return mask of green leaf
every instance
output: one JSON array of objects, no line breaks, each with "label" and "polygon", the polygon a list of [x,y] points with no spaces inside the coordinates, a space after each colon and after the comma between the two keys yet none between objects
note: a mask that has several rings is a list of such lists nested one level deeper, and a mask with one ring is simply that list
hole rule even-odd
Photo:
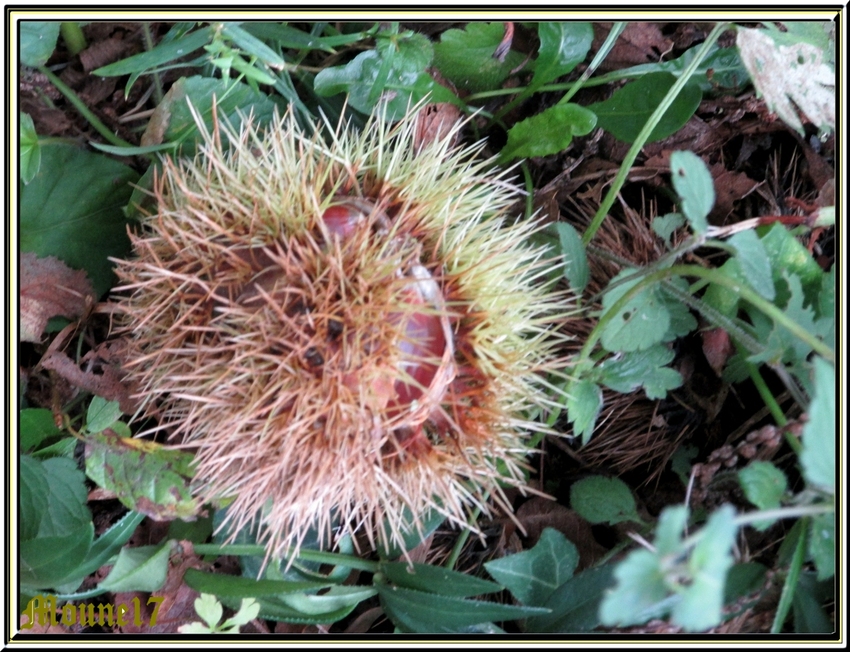
[{"label": "green leaf", "polygon": [[539,22],[538,27],[538,36],[540,40],[540,45],[537,58],[534,63],[534,73],[531,84],[535,88],[571,72],[575,67],[585,59],[590,49],[593,39],[593,29],[591,24],[587,22]]},{"label": "green leaf", "polygon": [[[601,127],[623,142],[632,143],[677,80],[674,76],[665,72],[647,74],[617,90],[610,99],[585,107],[597,115],[597,126]],[[695,113],[702,99],[702,91],[697,83],[687,83],[651,133],[647,142],[653,142],[667,137],[679,130]]]},{"label": "green leaf", "polygon": [[700,157],[689,151],[675,151],[670,156],[671,181],[680,199],[682,212],[689,221],[694,232],[698,234],[704,234],[708,227],[707,217],[715,202],[715,192],[712,177],[707,167]]},{"label": "green leaf", "polygon": [[[622,351],[626,352],[647,349],[663,340],[670,325],[670,316],[665,298],[661,295],[656,285],[644,289],[630,299],[603,328],[601,337],[602,345],[610,351]],[[618,285],[606,291],[602,299],[602,306],[605,313],[627,292],[642,280],[638,278],[620,283],[621,279],[634,274],[635,270],[626,268],[610,280],[609,286]]]},{"label": "green leaf", "polygon": [[596,125],[596,116],[590,111],[576,104],[567,103],[551,107],[538,114],[517,123],[509,129],[507,143],[500,153],[501,160],[506,161],[516,158],[545,156],[563,151],[570,145],[573,137],[589,134]]},{"label": "green leaf", "polygon": [[41,148],[32,118],[26,113],[20,113],[20,130],[19,134],[20,156],[19,160],[20,172],[20,177],[24,184],[28,184],[35,176],[39,169],[41,161]]},{"label": "green leaf", "polygon": [[20,188],[20,251],[36,253],[39,257],[56,256],[72,268],[86,270],[97,294],[103,295],[113,284],[112,264],[108,257],[122,257],[130,251],[126,230],[127,224],[122,211],[132,192],[131,186],[139,177],[133,170],[107,157],[64,144],[55,144],[42,147],[42,163],[38,173],[29,184]]},{"label": "green leaf", "polygon": [[186,584],[197,591],[214,594],[222,598],[232,598],[239,599],[247,597],[272,596],[278,596],[293,593],[313,592],[333,586],[331,582],[297,581],[262,579],[258,580],[251,577],[246,577],[207,572],[194,569],[188,569],[184,578]]},{"label": "green leaf", "polygon": [[258,601],[252,598],[246,598],[241,601],[239,610],[233,616],[222,623],[222,629],[227,630],[233,628],[238,631],[238,628],[248,623],[257,617],[260,611],[260,605]]},{"label": "green leaf", "polygon": [[61,585],[68,579],[76,576],[78,567],[86,557],[94,537],[94,524],[89,522],[61,536],[45,536],[20,542],[20,566],[22,586],[38,589],[52,589]]},{"label": "green leaf", "polygon": [[555,590],[543,606],[552,610],[551,614],[544,616],[537,616],[527,619],[525,630],[530,633],[571,633],[590,632],[600,624],[600,604],[607,590],[611,588],[613,583],[613,564],[606,564],[582,572],[568,580]]},{"label": "green leaf", "polygon": [[560,241],[561,253],[564,259],[564,275],[569,282],[571,289],[580,294],[588,284],[590,273],[586,253],[581,237],[572,225],[564,222],[557,222],[556,226]]},{"label": "green leaf", "polygon": [[775,224],[762,235],[761,240],[768,258],[772,263],[772,277],[777,290],[774,302],[779,306],[786,306],[790,295],[785,276],[796,276],[801,283],[806,305],[813,305],[817,304],[823,279],[825,275],[823,271],[803,244],[782,224]]},{"label": "green leaf", "polygon": [[20,455],[20,515],[19,538],[24,541],[37,538],[41,521],[47,510],[49,494],[46,472],[41,462],[28,455]]},{"label": "green leaf", "polygon": [[685,224],[685,217],[680,213],[671,213],[655,217],[652,222],[652,230],[660,237],[664,240],[666,246],[670,249],[671,245],[670,239],[673,233]]},{"label": "green leaf", "polygon": [[667,391],[679,387],[682,383],[682,378],[678,371],[665,366],[671,362],[675,356],[674,350],[662,345],[655,345],[643,351],[637,351],[614,356],[602,362],[597,368],[602,374],[600,382],[609,388],[622,393],[631,393],[643,385],[648,399],[652,400],[666,398]]},{"label": "green leaf", "polygon": [[809,552],[817,569],[817,579],[821,581],[832,577],[835,573],[835,513],[819,514],[812,519],[809,543]]},{"label": "green leaf", "polygon": [[469,626],[496,621],[511,620],[549,613],[547,609],[517,606],[476,600],[472,600],[424,592],[383,584],[376,584],[381,604],[385,612],[394,623],[408,632],[421,633],[446,633],[457,632]]},{"label": "green leaf", "polygon": [[194,607],[197,614],[206,624],[210,630],[215,630],[223,615],[223,607],[213,594],[202,593],[194,602]]},{"label": "green leaf", "polygon": [[244,29],[237,23],[226,22],[221,30],[221,34],[232,42],[246,53],[258,59],[273,68],[282,69],[287,66],[287,62],[273,50],[260,40]]},{"label": "green leaf", "polygon": [[612,525],[622,522],[633,521],[642,521],[637,513],[635,500],[629,487],[621,480],[615,477],[591,476],[582,479],[572,485],[570,493],[570,503],[573,509],[583,518],[593,524],[605,523]]},{"label": "green leaf", "polygon": [[99,433],[111,426],[120,419],[122,413],[117,401],[110,401],[98,396],[94,396],[91,401],[87,411],[86,428],[91,433]]},{"label": "green leaf", "polygon": [[152,49],[96,69],[91,73],[100,76],[120,76],[129,74],[150,72],[164,65],[183,58],[207,44],[211,41],[215,28],[211,26],[187,34],[176,39],[161,43]]},{"label": "green leaf", "polygon": [[793,599],[794,632],[798,634],[831,634],[836,631],[834,621],[826,612],[822,605],[829,600],[833,600],[835,589],[832,582],[816,583],[814,574],[805,572],[800,574]]},{"label": "green leaf", "polygon": [[382,562],[379,569],[391,583],[397,586],[456,597],[468,597],[500,591],[503,587],[493,582],[438,566],[415,563],[411,566],[405,562]]},{"label": "green leaf", "polygon": [[[709,91],[717,87],[726,88],[742,88],[749,80],[749,76],[736,47],[720,48],[713,46],[709,53],[699,64],[690,81],[698,84],[703,91]],[[656,63],[641,64],[621,70],[620,74],[636,77],[653,72],[667,72],[679,78],[692,62],[701,45],[690,48],[675,60]]]},{"label": "green leaf", "polygon": [[748,500],[758,508],[764,510],[778,508],[787,489],[787,480],[784,473],[770,462],[757,460],[752,462],[738,473],[740,483]]},{"label": "green leaf", "polygon": [[370,587],[356,586],[333,586],[326,592],[319,595],[314,595],[303,593],[294,593],[279,595],[276,599],[303,614],[314,617],[329,614],[335,614],[344,609],[353,610],[359,603],[376,595],[377,589]]},{"label": "green leaf", "polygon": [[60,27],[60,21],[21,21],[19,25],[20,31],[20,60],[23,65],[37,67],[45,64],[55,49],[59,35]]},{"label": "green leaf", "polygon": [[63,430],[57,427],[51,410],[43,408],[28,408],[20,411],[19,415],[20,423],[20,448],[25,452],[33,451],[44,441],[64,434]]},{"label": "green leaf", "polygon": [[729,238],[728,242],[735,250],[742,271],[753,288],[762,296],[769,300],[773,300],[776,294],[773,279],[771,260],[761,239],[751,230],[747,230],[735,234]]},{"label": "green leaf", "polygon": [[170,553],[172,548],[172,541],[168,540],[159,545],[142,546],[133,548],[122,548],[114,565],[108,576],[100,583],[99,588],[114,593],[132,591],[139,591],[152,592],[161,589],[165,582],[168,570]]},{"label": "green leaf", "polygon": [[84,482],[85,476],[77,469],[75,461],[65,458],[59,457],[38,461],[28,455],[21,455],[22,484],[21,498],[22,538],[62,537],[78,530],[91,522],[91,515],[86,504],[87,492]]},{"label": "green leaf", "polygon": [[94,572],[107,563],[121,548],[130,539],[137,527],[145,517],[142,513],[129,512],[114,524],[95,541],[89,550],[87,556],[75,570],[75,574],[80,581],[86,576]]},{"label": "green leaf", "polygon": [[802,430],[802,450],[800,460],[804,477],[808,484],[834,495],[835,489],[836,459],[835,450],[835,429],[836,425],[835,404],[835,372],[834,367],[818,356],[814,361],[814,394],[808,410],[809,418]]},{"label": "green leaf", "polygon": [[[405,552],[411,550],[417,546],[435,531],[446,519],[445,515],[436,510],[430,510],[415,520],[409,508],[405,506],[403,513],[403,522],[407,525],[401,528],[402,532],[403,547],[398,545],[398,542],[394,541],[391,535],[391,530],[386,520],[382,525],[384,532],[384,538],[379,538],[378,549],[379,556],[383,559],[397,559]],[[383,540],[389,542],[387,546],[380,542]],[[422,527],[417,527],[417,523]]]},{"label": "green leaf", "polygon": [[584,444],[589,441],[593,431],[597,417],[601,409],[603,402],[602,392],[600,387],[590,380],[584,379],[570,386],[570,391],[566,404],[569,418],[569,422],[573,424],[573,430],[576,436],[581,436]]},{"label": "green leaf", "polygon": [[737,42],[743,62],[756,88],[763,97],[770,111],[775,113],[802,136],[804,132],[798,110],[820,129],[834,130],[835,126],[835,73],[828,54],[818,45],[801,41],[797,37],[780,46],[775,40],[781,32],[737,27]]},{"label": "green leaf", "polygon": [[440,42],[434,45],[434,66],[439,70],[441,75],[459,88],[475,93],[497,89],[508,77],[513,69],[517,68],[523,61],[523,56],[516,51],[509,51],[501,61],[494,56],[504,35],[505,29],[503,24],[495,22],[485,23],[471,22],[463,29],[450,29],[441,34]]},{"label": "green leaf", "polygon": [[121,436],[112,430],[94,434],[87,438],[86,474],[98,485],[115,493],[120,501],[129,508],[141,512],[158,520],[193,517],[198,507],[190,489],[188,480],[191,476],[192,455],[184,451],[169,449],[159,444]]},{"label": "green leaf", "polygon": [[579,556],[575,545],[557,530],[547,527],[543,531],[536,545],[531,549],[488,562],[483,565],[489,574],[509,590],[517,600],[528,606],[544,606],[555,590],[572,577],[578,563]]},{"label": "green leaf", "polygon": [[599,610],[601,624],[608,626],[624,626],[643,623],[653,617],[658,617],[664,613],[663,604],[667,597],[668,593],[657,555],[647,550],[640,549],[632,552],[614,568],[614,577],[617,582],[615,588],[604,595]]}]

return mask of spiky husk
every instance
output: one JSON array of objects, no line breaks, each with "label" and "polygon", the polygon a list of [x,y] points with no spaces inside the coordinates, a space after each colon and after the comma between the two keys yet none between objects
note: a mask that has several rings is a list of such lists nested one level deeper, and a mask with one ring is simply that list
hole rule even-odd
[{"label": "spiky husk", "polygon": [[[178,444],[196,449],[196,483],[201,499],[231,498],[227,513],[231,532],[256,521],[271,555],[298,548],[309,528],[317,528],[321,539],[362,531],[372,543],[400,543],[405,533],[420,525],[416,516],[433,508],[466,528],[469,508],[488,510],[488,495],[507,508],[502,486],[522,486],[528,434],[539,426],[523,419],[524,411],[545,401],[544,373],[557,367],[558,338],[552,329],[567,313],[566,299],[541,280],[552,263],[528,241],[540,224],[507,219],[520,193],[490,161],[475,161],[480,148],[452,149],[454,130],[436,143],[414,148],[415,112],[394,125],[373,118],[361,132],[328,124],[329,138],[302,130],[290,113],[263,130],[246,119],[237,130],[217,121],[211,133],[201,126],[203,141],[194,160],[165,161],[153,189],[157,205],[132,240],[136,257],[118,264],[130,350],[126,371],[139,388],[140,412],[156,418]],[[436,347],[414,327],[418,323],[441,328],[447,342]]]}]

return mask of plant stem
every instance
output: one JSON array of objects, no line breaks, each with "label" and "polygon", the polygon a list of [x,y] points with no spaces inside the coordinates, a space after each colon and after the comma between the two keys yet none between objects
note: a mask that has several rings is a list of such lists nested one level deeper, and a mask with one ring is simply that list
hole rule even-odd
[{"label": "plant stem", "polygon": [[91,125],[96,131],[108,141],[116,146],[127,147],[132,147],[132,145],[120,138],[110,131],[76,94],[72,89],[65,84],[51,71],[44,64],[37,68],[66,98]]},{"label": "plant stem", "polygon": [[771,629],[772,634],[780,633],[793,603],[793,599],[797,584],[804,560],[806,533],[809,528],[805,524],[800,534],[794,551],[785,582],[783,586],[780,599]]},{"label": "plant stem", "polygon": [[570,88],[557,104],[566,104],[577,92],[581,87],[585,85],[593,73],[606,57],[627,25],[627,22],[615,22],[611,28],[604,42],[597,52],[593,59],[577,81],[571,84]]},{"label": "plant stem", "polygon": [[[156,104],[158,105],[162,102],[164,95],[161,78],[158,71],[154,70],[152,74],[154,82],[154,93]],[[142,26],[146,50],[149,51],[153,50],[154,46],[153,38],[150,28],[150,23],[144,22]]]},{"label": "plant stem", "polygon": [[639,153],[648,140],[650,135],[672,104],[678,95],[696,71],[722,33],[728,28],[729,22],[720,22],[711,32],[702,45],[691,63],[673,85],[665,97],[653,113],[638,135],[625,157],[615,178],[609,190],[582,239],[586,245],[592,239],[618,196]]},{"label": "plant stem", "polygon": [[[763,401],[770,411],[777,424],[781,427],[787,425],[787,419],[779,406],[756,365],[750,362],[746,362],[746,368]],[[799,454],[800,450],[794,450]],[[800,446],[797,441],[797,446]]]}]

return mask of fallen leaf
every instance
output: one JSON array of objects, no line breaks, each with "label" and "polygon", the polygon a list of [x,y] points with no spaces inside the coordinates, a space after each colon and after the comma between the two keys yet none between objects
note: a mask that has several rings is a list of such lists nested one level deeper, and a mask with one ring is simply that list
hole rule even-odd
[{"label": "fallen leaf", "polygon": [[701,331],[703,353],[712,368],[719,377],[729,358],[734,352],[734,346],[731,341],[728,332],[721,328],[715,328]]},{"label": "fallen leaf", "polygon": [[20,268],[20,340],[28,342],[39,342],[49,319],[56,316],[62,316],[73,320],[81,317],[95,300],[93,288],[84,271],[71,269],[60,260],[52,256],[39,258],[33,253],[28,252],[21,255]]},{"label": "fallen leaf", "polygon": [[131,389],[122,382],[121,372],[113,366],[105,365],[101,368],[102,374],[97,374],[91,371],[84,371],[62,351],[53,351],[46,354],[41,360],[40,365],[44,368],[54,371],[71,383],[80,388],[93,393],[106,399],[118,401],[122,412],[126,414],[133,414],[136,408],[136,403],[131,394]]}]

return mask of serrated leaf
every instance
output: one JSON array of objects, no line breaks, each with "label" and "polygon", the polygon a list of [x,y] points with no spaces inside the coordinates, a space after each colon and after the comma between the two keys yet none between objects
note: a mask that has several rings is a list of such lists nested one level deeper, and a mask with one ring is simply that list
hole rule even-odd
[{"label": "serrated leaf", "polygon": [[569,146],[574,136],[587,135],[596,126],[596,116],[590,111],[576,104],[561,104],[549,108],[538,114],[517,123],[509,129],[507,143],[500,153],[500,158],[504,161],[519,158],[545,156],[563,151]]},{"label": "serrated leaf", "polygon": [[122,211],[132,192],[131,184],[139,178],[136,172],[112,159],[68,145],[55,144],[42,147],[42,166],[32,182],[20,188],[20,247],[22,251],[35,253],[39,257],[55,256],[72,268],[86,270],[98,296],[104,294],[113,284],[112,264],[107,258],[125,256],[130,249],[126,231],[127,223]]},{"label": "serrated leaf", "polygon": [[447,633],[456,632],[466,627],[496,621],[512,620],[550,613],[548,609],[526,607],[452,597],[382,584],[376,585],[382,606],[385,612],[395,624],[409,632],[420,633]]},{"label": "serrated leaf", "polygon": [[835,72],[825,59],[822,48],[807,42],[777,43],[773,35],[763,30],[738,27],[736,41],[743,61],[757,90],[763,96],[768,108],[802,136],[804,132],[798,110],[820,129],[835,129]]},{"label": "serrated leaf", "polygon": [[[607,100],[586,106],[597,116],[597,125],[610,133],[617,139],[627,143],[633,142],[676,81],[674,76],[665,72],[648,73],[619,89]],[[687,83],[651,133],[647,142],[653,142],[667,137],[679,130],[695,113],[702,99],[702,91],[697,83]]]},{"label": "serrated leaf", "polygon": [[582,479],[572,485],[570,492],[570,503],[573,509],[583,518],[593,524],[605,523],[612,525],[627,521],[641,521],[636,509],[636,504],[630,488],[621,480],[614,477],[592,476]]},{"label": "serrated leaf", "polygon": [[761,239],[751,230],[747,230],[735,234],[728,239],[729,244],[734,247],[741,269],[752,287],[762,296],[769,300],[773,300],[776,294],[773,279],[771,260],[768,256],[767,251]]},{"label": "serrated leaf", "polygon": [[[610,351],[622,351],[626,352],[646,349],[662,341],[670,325],[670,316],[665,300],[660,294],[656,286],[652,286],[644,289],[630,299],[603,328],[601,339],[603,346]],[[620,298],[642,279],[637,278],[622,283],[606,291],[602,299],[603,312],[607,312]],[[621,278],[634,274],[634,270],[627,268],[611,279],[609,286],[619,282]]]},{"label": "serrated leaf", "polygon": [[165,582],[168,570],[170,553],[172,548],[172,542],[168,540],[159,545],[142,546],[133,548],[122,548],[114,565],[108,576],[100,583],[99,588],[113,592],[141,591],[152,592],[161,589]]},{"label": "serrated leaf", "polygon": [[590,274],[586,253],[581,237],[572,225],[559,221],[556,225],[559,237],[561,251],[564,261],[564,275],[568,280],[571,288],[577,293],[581,293],[588,283]]},{"label": "serrated leaf", "polygon": [[568,413],[569,422],[573,424],[573,430],[576,435],[582,437],[583,444],[590,440],[595,425],[596,419],[602,407],[603,401],[601,388],[590,380],[584,379],[570,386],[570,392],[566,402]]},{"label": "serrated leaf", "polygon": [[500,591],[502,587],[493,582],[441,567],[425,564],[414,563],[410,565],[405,562],[381,562],[380,569],[391,583],[397,586],[456,597],[468,597]]},{"label": "serrated leaf", "polygon": [[537,58],[534,63],[534,74],[531,83],[533,87],[538,87],[570,72],[585,59],[590,49],[593,39],[593,29],[591,24],[587,22],[539,22],[538,27],[538,36],[540,40],[540,45]]},{"label": "serrated leaf", "polygon": [[91,434],[87,439],[86,468],[87,475],[100,486],[114,492],[123,505],[158,520],[169,520],[175,518],[188,518],[194,516],[199,508],[189,487],[190,467],[192,455],[184,451],[169,449],[155,443],[120,436],[110,429],[102,433]]},{"label": "serrated leaf", "polygon": [[110,401],[98,396],[94,396],[89,405],[87,412],[86,427],[90,433],[98,433],[104,430],[120,419],[122,413],[117,401]]},{"label": "serrated leaf", "polygon": [[757,460],[752,462],[738,473],[740,483],[748,500],[758,508],[764,510],[777,508],[781,505],[781,500],[787,489],[787,480],[784,473],[772,463],[765,461]]},{"label": "serrated leaf", "polygon": [[835,449],[835,430],[836,426],[835,403],[835,372],[834,367],[818,356],[814,361],[814,393],[808,411],[809,418],[803,428],[800,462],[805,480],[811,485],[833,494],[835,489],[836,460]]},{"label": "serrated leaf", "polygon": [[31,21],[27,20],[19,22],[20,32],[20,60],[23,65],[37,67],[45,64],[55,49],[59,35],[60,27],[60,21]]},{"label": "serrated leaf", "polygon": [[665,366],[671,362],[675,356],[674,350],[662,345],[656,345],[643,351],[632,352],[609,358],[597,366],[602,375],[600,380],[606,387],[622,393],[629,393],[643,386],[647,396],[651,400],[665,398],[668,390],[674,389],[682,385],[682,378],[679,372]]},{"label": "serrated leaf", "polygon": [[504,24],[495,22],[487,23],[470,22],[464,29],[450,29],[443,32],[438,43],[434,47],[434,65],[442,75],[457,87],[475,93],[497,89],[513,70],[523,62],[523,56],[516,51],[509,51],[502,61],[494,55],[504,35]]},{"label": "serrated leaf", "polygon": [[536,545],[531,549],[485,563],[485,568],[491,576],[503,585],[522,603],[529,606],[543,606],[557,588],[572,577],[578,563],[579,555],[575,545],[557,530],[547,527],[543,531]]},{"label": "serrated leaf", "polygon": [[652,222],[652,228],[653,232],[664,240],[666,247],[671,248],[670,239],[673,233],[685,224],[685,217],[680,213],[670,213],[662,216],[655,217]]},{"label": "serrated leaf", "polygon": [[675,151],[670,156],[671,181],[680,199],[682,212],[689,221],[694,232],[698,234],[704,234],[708,227],[707,217],[715,202],[715,191],[712,177],[707,167],[700,157],[689,151]]},{"label": "serrated leaf", "polygon": [[822,581],[832,577],[835,573],[835,513],[819,514],[812,519],[809,540],[809,552],[817,569],[817,580]]}]

